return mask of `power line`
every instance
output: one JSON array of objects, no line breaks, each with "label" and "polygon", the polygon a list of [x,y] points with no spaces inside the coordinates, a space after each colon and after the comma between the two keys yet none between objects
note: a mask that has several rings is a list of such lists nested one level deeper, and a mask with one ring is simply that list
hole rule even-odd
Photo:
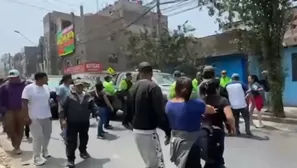
[{"label": "power line", "polygon": [[166,15],[169,17],[177,15],[191,10],[198,8],[198,5],[187,9],[181,10],[183,11],[176,12],[172,14]]},{"label": "power line", "polygon": [[83,42],[78,43],[80,44],[85,44],[90,42],[99,40],[104,39],[111,36],[126,30],[129,27],[141,19],[146,15],[154,8],[157,6],[155,4],[154,6],[150,8],[146,11],[141,14],[141,15],[131,22],[119,30],[110,34],[105,36],[101,36],[94,38],[94,39]]},{"label": "power line", "polygon": [[46,11],[51,11],[49,12],[53,11],[53,10],[46,8],[42,7],[27,3],[14,0],[4,0],[4,1],[17,4],[26,6],[38,9]]}]

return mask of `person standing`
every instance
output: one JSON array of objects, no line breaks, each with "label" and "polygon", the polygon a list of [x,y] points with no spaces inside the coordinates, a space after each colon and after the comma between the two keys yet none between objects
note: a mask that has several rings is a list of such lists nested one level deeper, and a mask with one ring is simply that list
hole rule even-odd
[{"label": "person standing", "polygon": [[129,119],[131,116],[129,112],[127,110],[127,101],[129,93],[129,90],[132,86],[133,85],[132,80],[132,75],[131,73],[127,73],[125,79],[121,80],[119,87],[119,92],[118,92],[120,96],[119,96],[122,102],[123,109],[124,113],[124,117],[122,123],[122,125],[126,128],[130,128],[130,123],[127,121],[131,120]]},{"label": "person standing", "polygon": [[262,73],[263,79],[259,81],[260,85],[262,85],[264,91],[265,103],[267,107],[267,110],[264,112],[270,112],[272,111],[271,96],[269,84],[268,79],[268,71],[266,70],[265,69]]},{"label": "person standing", "polygon": [[48,78],[46,73],[42,72],[39,72],[34,75],[35,81],[34,83],[27,85],[23,91],[22,95],[23,105],[23,111],[29,116],[30,126],[30,130],[32,135],[33,141],[33,161],[36,166],[39,166],[45,164],[47,158],[51,157],[50,156],[48,151],[48,147],[52,131],[52,126],[50,106],[50,90],[47,84]]},{"label": "person standing", "polygon": [[66,131],[66,145],[67,163],[67,167],[71,168],[75,168],[75,152],[77,148],[77,138],[79,134],[79,149],[81,158],[86,159],[90,157],[89,153],[87,151],[87,146],[89,138],[88,132],[90,124],[90,113],[94,108],[94,106],[91,95],[85,92],[84,91],[84,82],[80,79],[74,81],[73,89],[67,97],[63,104],[59,103],[59,115],[63,128],[67,128]]},{"label": "person standing", "polygon": [[202,80],[202,76],[201,72],[197,72],[196,75],[195,79],[192,80],[192,84],[195,90],[196,89],[197,91],[199,84],[200,84]]},{"label": "person standing", "polygon": [[[72,85],[72,76],[68,74],[64,75],[63,76],[59,84],[60,84],[58,88],[57,89],[57,98],[59,102],[63,104],[65,101],[67,97],[70,93],[71,88],[70,87],[71,83]],[[63,138],[65,142],[65,136],[66,130],[63,130],[61,120],[60,123],[62,132],[60,134]]]},{"label": "person standing", "polygon": [[224,69],[221,73],[220,84],[221,87],[225,88],[226,85],[231,82],[231,77],[230,79],[227,75],[227,71],[225,70]]},{"label": "person standing", "polygon": [[226,85],[226,90],[228,94],[229,101],[232,109],[233,115],[235,119],[236,134],[239,135],[240,135],[239,122],[240,114],[241,114],[244,120],[245,124],[245,130],[247,135],[252,135],[251,131],[250,130],[250,118],[247,103],[246,97],[246,93],[248,89],[248,87],[239,81],[240,79],[239,74],[234,73],[231,78],[232,80],[232,82]]},{"label": "person standing", "polygon": [[[103,82],[104,90],[108,98],[111,103],[111,105],[114,101],[116,95],[116,91],[114,83],[111,76],[107,76],[103,79],[106,81]],[[106,123],[104,125],[105,129],[113,129],[112,125],[110,125],[110,119],[113,113],[116,113],[116,111],[112,111],[108,110],[108,113],[106,117]]]},{"label": "person standing", "polygon": [[164,168],[165,166],[161,147],[158,135],[155,128],[160,127],[165,132],[166,136],[166,144],[169,144],[170,132],[169,122],[165,112],[164,104],[165,106],[164,98],[162,92],[160,88],[157,84],[152,81],[153,67],[147,62],[141,62],[139,68],[140,80],[135,83],[130,90],[130,98],[129,103],[131,103],[132,119],[132,123],[134,138],[138,150],[147,168]]},{"label": "person standing", "polygon": [[11,140],[12,145],[14,149],[13,148],[13,153],[17,154],[18,155],[22,153],[20,149],[20,147],[24,132],[24,127],[26,123],[27,118],[25,113],[21,110],[22,108],[22,93],[26,85],[26,82],[21,80],[19,71],[18,71],[14,69],[8,72],[8,81],[1,85],[0,90],[0,103],[1,109],[4,114],[3,113],[4,118],[5,130],[8,136]]}]

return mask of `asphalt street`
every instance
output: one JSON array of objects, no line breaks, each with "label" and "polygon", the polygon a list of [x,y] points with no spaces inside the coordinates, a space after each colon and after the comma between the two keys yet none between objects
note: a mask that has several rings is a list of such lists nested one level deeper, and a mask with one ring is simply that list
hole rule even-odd
[{"label": "asphalt street", "polygon": [[[241,137],[227,137],[226,141],[225,159],[227,168],[296,168],[297,162],[297,125],[284,125],[269,123],[265,128],[259,129],[252,129],[255,136],[253,138]],[[78,152],[77,150],[76,168],[144,168],[144,165],[136,148],[133,138],[132,132],[123,128],[120,122],[111,122],[115,130],[110,130],[106,140],[96,139],[96,127],[91,127],[89,131],[90,137],[88,147],[88,152],[91,154],[92,158],[84,161],[78,156]],[[61,168],[65,167],[66,156],[65,155],[65,146],[59,134],[60,130],[59,121],[53,121],[53,132],[49,147],[49,151],[52,156],[43,167],[46,168]],[[23,165],[22,167],[32,168],[32,165],[27,165],[32,157],[32,143],[25,141],[22,143],[23,155],[19,157],[15,163],[16,167],[21,167],[19,160]],[[169,146],[163,146],[163,153],[165,158],[166,168],[172,168],[176,167],[169,161]],[[163,144],[164,138],[164,133],[160,130],[159,132],[160,137]]]}]

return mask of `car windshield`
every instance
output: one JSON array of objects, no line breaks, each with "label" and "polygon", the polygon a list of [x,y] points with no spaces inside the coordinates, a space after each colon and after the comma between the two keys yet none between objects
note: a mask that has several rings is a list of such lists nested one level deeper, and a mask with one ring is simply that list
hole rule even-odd
[{"label": "car windshield", "polygon": [[158,85],[165,86],[170,86],[175,80],[171,74],[163,73],[155,73],[154,71],[153,77],[155,81]]}]

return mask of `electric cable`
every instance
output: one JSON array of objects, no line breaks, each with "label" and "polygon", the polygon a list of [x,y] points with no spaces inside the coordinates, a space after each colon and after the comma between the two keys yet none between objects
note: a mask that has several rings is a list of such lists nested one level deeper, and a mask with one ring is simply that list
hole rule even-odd
[{"label": "electric cable", "polygon": [[167,15],[169,17],[174,16],[179,14],[184,13],[188,11],[190,11],[199,7],[198,5],[196,6],[182,10],[182,11],[177,12]]},{"label": "electric cable", "polygon": [[35,5],[27,3],[14,0],[4,0],[4,1],[17,4],[26,6],[38,9],[46,11],[48,11],[52,12],[53,10],[43,7],[42,7]]}]

